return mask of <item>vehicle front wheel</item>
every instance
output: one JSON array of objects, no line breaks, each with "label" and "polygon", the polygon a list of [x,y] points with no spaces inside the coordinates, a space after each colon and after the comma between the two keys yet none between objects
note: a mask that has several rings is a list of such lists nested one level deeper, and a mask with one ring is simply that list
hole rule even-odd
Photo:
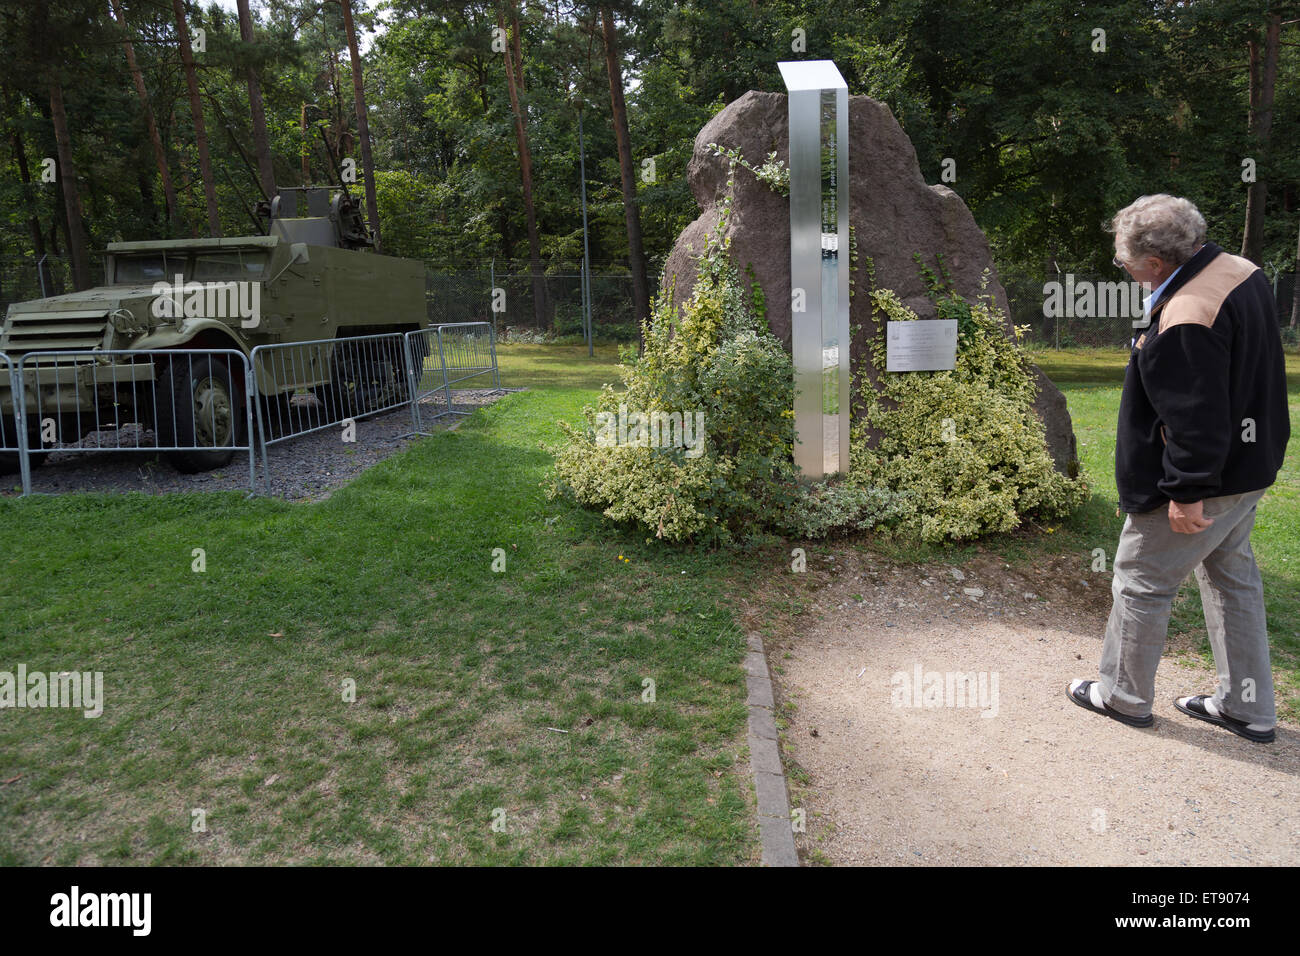
[{"label": "vehicle front wheel", "polygon": [[195,473],[225,466],[234,458],[234,445],[240,444],[244,421],[241,391],[224,361],[215,355],[175,356],[164,365],[157,380],[157,417],[156,438],[159,448],[171,446],[193,446],[192,450],[173,450],[165,453],[167,459],[181,473]]}]

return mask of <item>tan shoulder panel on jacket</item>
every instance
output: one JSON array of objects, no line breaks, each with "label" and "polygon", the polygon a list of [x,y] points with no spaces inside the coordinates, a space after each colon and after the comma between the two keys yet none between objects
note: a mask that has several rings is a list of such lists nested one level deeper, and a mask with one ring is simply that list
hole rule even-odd
[{"label": "tan shoulder panel on jacket", "polygon": [[1195,324],[1212,327],[1225,300],[1230,293],[1259,268],[1250,260],[1224,252],[1218,255],[1200,272],[1169,298],[1161,310],[1159,328],[1161,332],[1174,325]]}]

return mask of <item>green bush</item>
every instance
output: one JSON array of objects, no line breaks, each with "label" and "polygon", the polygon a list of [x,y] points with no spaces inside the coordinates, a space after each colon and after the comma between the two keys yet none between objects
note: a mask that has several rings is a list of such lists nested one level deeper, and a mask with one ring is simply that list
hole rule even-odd
[{"label": "green bush", "polygon": [[896,523],[906,513],[906,497],[888,489],[850,483],[822,482],[797,497],[780,520],[777,529],[791,538],[818,539],[867,530]]},{"label": "green bush", "polygon": [[[639,358],[627,350],[620,371],[625,389],[619,393],[606,384],[596,407],[584,408],[585,429],[559,423],[569,440],[555,452],[556,464],[548,495],[567,494],[583,504],[598,507],[612,520],[633,523],[671,542],[699,536],[727,545],[760,532],[788,509],[798,493],[792,461],[793,370],[789,355],[753,311],[753,291],[743,285],[728,257],[728,244],[712,238],[700,261],[693,296],[674,315],[670,291],[655,300],[651,322],[645,327],[645,350]],[[681,447],[640,447],[623,443],[613,448],[600,443],[601,415],[618,415],[621,407],[629,412],[703,413],[704,444],[697,457]]]},{"label": "green bush", "polygon": [[[879,392],[867,381],[860,384],[868,414],[854,424],[849,476],[810,488],[799,483],[793,461],[793,370],[790,356],[765,326],[761,291],[742,282],[730,259],[725,229],[731,201],[728,193],[716,233],[708,238],[692,297],[675,313],[670,289],[655,301],[642,355],[626,350],[620,368],[623,391],[605,385],[596,406],[585,407],[583,428],[560,422],[567,440],[558,449],[547,496],[566,495],[614,520],[639,527],[671,542],[700,538],[728,546],[768,532],[813,539],[895,525],[919,533],[925,540],[960,539],[1015,528],[1025,515],[1058,516],[1085,500],[1087,487],[1054,471],[1041,426],[1031,410],[1035,389],[1028,357],[1003,334],[999,314],[988,304],[973,305],[945,290],[925,267],[940,317],[958,319],[958,358],[954,372],[886,374],[884,328],[872,345],[872,363],[881,371]],[[703,414],[704,447],[690,450],[645,440],[635,426],[610,444],[610,420],[639,413]],[[878,291],[871,296],[878,315],[895,320],[917,319],[892,292]],[[884,435],[873,448],[869,440],[871,427]]]},{"label": "green bush", "polygon": [[[898,495],[897,524],[929,541],[970,539],[988,532],[1012,530],[1030,515],[1045,518],[1064,516],[1088,498],[1086,483],[1057,473],[1047,449],[1043,427],[1031,409],[1036,390],[1029,359],[1017,343],[1004,334],[1001,313],[988,300],[971,304],[948,292],[938,297],[938,316],[958,319],[957,365],[952,371],[886,373],[886,320],[909,321],[919,318],[889,290],[877,290],[870,295],[880,325],[871,347],[871,361],[878,373],[876,386],[865,375],[860,384],[867,414],[853,424],[850,483],[887,488]],[[873,427],[881,436],[873,447],[868,436]]]},{"label": "green bush", "polygon": [[[584,318],[580,304],[576,306],[566,304],[561,307],[557,306],[553,317],[551,333],[554,341],[573,344],[585,342],[585,331]],[[599,313],[593,313],[593,334],[597,342],[627,343],[638,341],[639,326],[634,320],[619,321]]]}]

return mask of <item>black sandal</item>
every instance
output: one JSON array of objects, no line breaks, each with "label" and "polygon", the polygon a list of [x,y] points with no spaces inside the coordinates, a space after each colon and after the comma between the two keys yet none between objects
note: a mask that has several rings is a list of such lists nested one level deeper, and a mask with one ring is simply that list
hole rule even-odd
[{"label": "black sandal", "polygon": [[1067,684],[1067,696],[1075,703],[1080,706],[1113,719],[1130,726],[1141,728],[1151,727],[1155,721],[1152,713],[1141,717],[1134,717],[1110,708],[1104,705],[1099,708],[1092,703],[1090,696],[1090,688],[1097,681],[1085,680],[1072,692]]},{"label": "black sandal", "polygon": [[1174,699],[1176,709],[1188,715],[1225,728],[1236,734],[1254,742],[1263,743],[1272,743],[1275,738],[1275,729],[1265,731],[1251,730],[1247,722],[1240,721],[1225,714],[1213,715],[1206,709],[1204,703],[1209,695],[1197,695],[1189,697]]}]

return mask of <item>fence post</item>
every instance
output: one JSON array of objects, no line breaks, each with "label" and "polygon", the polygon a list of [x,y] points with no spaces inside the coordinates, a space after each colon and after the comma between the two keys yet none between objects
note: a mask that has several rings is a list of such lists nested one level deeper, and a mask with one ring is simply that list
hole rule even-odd
[{"label": "fence post", "polygon": [[495,332],[489,327],[490,345],[490,350],[493,374],[494,389],[499,390],[501,389],[498,360],[495,348]]},{"label": "fence post", "polygon": [[419,381],[424,371],[424,360],[421,356],[418,375],[416,371],[415,353],[412,336],[424,336],[424,329],[418,329],[404,334],[403,339],[407,370],[408,392],[412,414],[413,434],[421,434],[421,423],[418,406]]},{"label": "fence post", "polygon": [[436,331],[438,346],[440,365],[443,372],[443,388],[448,414],[452,412],[452,405],[446,361],[442,338],[442,329],[440,326]]},{"label": "fence post", "polygon": [[244,365],[245,376],[246,416],[246,434],[248,438],[248,449],[250,488],[250,497],[256,493],[256,446],[255,435],[260,435],[260,428],[255,433],[253,405],[257,404],[260,419],[261,400],[257,390],[257,385],[252,364],[246,356],[240,355]]},{"label": "fence post", "polygon": [[[24,396],[21,384],[21,371],[7,354],[0,352],[0,359],[4,360],[14,411],[15,442],[12,449],[19,461],[19,472],[24,496],[31,493],[29,472],[25,468],[27,461],[24,451],[25,443]],[[0,421],[0,439],[4,439],[3,430],[3,421]],[[8,448],[6,443],[0,441],[0,446]]]},{"label": "fence post", "polygon": [[[263,462],[262,468],[263,478],[266,494],[270,496],[269,469],[269,462],[267,446],[266,410],[259,396],[257,404],[257,445],[260,449]],[[249,365],[249,370],[256,380],[256,371],[259,362],[263,361],[262,354],[265,347],[260,345],[253,348]],[[250,457],[255,455],[253,444],[250,440]]]},{"label": "fence post", "polygon": [[22,496],[32,495],[31,471],[29,453],[29,445],[26,426],[24,366],[26,356],[20,359],[16,373],[11,365],[11,393],[14,397],[14,418],[18,450]]}]

